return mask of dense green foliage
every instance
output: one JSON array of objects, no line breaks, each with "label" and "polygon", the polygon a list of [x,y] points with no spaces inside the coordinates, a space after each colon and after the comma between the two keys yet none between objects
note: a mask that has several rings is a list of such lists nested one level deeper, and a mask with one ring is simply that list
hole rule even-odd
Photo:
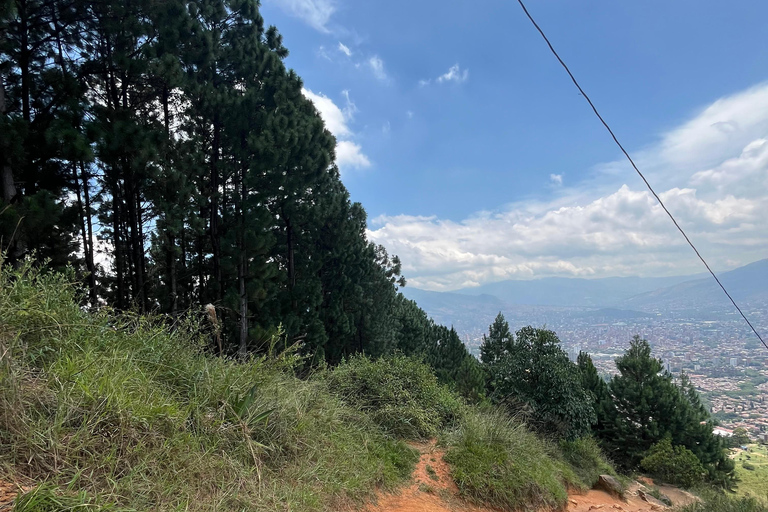
[{"label": "dense green foliage", "polygon": [[569,439],[573,439],[589,434],[592,425],[595,421],[595,413],[592,405],[593,396],[582,387],[581,374],[577,366],[569,360],[555,333],[549,330],[526,327],[518,331],[514,338],[509,335],[506,323],[500,313],[491,329],[491,336],[485,338],[481,350],[486,360],[484,364],[492,390],[492,398],[516,412],[527,415],[531,424],[541,432]]},{"label": "dense green foliage", "polygon": [[282,349],[299,342],[309,364],[336,363],[356,352],[376,356],[397,351],[422,357],[435,368],[439,379],[473,400],[483,397],[483,374],[454,331],[434,324],[417,306],[397,293],[404,284],[400,260],[366,239],[366,212],[360,204],[351,202],[334,161],[335,142],[311,101],[304,96],[302,80],[282,63],[288,52],[277,29],[264,24],[257,0],[136,1],[3,0],[0,9],[0,128],[0,238],[7,263],[17,266],[28,256],[57,270],[71,263],[88,290],[86,301],[93,307],[106,304],[120,311],[167,313],[169,323],[208,304],[215,306],[216,324],[209,345],[226,354],[264,353],[280,327]]},{"label": "dense green foliage", "polygon": [[701,483],[704,478],[706,471],[695,454],[683,446],[673,446],[670,437],[666,437],[649,448],[646,456],[642,459],[640,464],[642,468],[655,478],[665,482],[674,484],[689,488]]},{"label": "dense green foliage", "polygon": [[327,373],[327,380],[330,388],[356,409],[366,411],[377,425],[394,436],[411,439],[430,438],[452,425],[463,416],[465,406],[446,388],[440,385],[429,367],[412,358],[401,356],[382,358],[373,361],[364,355],[355,356]]},{"label": "dense green foliage", "polygon": [[725,454],[721,439],[712,433],[713,423],[706,409],[702,404],[695,389],[686,376],[682,375],[679,383],[675,383],[668,372],[664,372],[661,360],[652,357],[649,344],[636,335],[625,354],[615,361],[620,373],[612,378],[609,385],[613,406],[601,409],[603,429],[596,433],[609,456],[616,462],[627,468],[636,468],[652,446],[666,437],[670,437],[672,446],[682,446],[694,453],[706,470],[708,481],[724,487],[732,487],[734,464]]}]

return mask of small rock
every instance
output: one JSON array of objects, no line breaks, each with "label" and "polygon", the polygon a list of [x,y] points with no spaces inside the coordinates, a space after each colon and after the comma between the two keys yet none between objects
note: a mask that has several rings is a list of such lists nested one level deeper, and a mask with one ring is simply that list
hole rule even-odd
[{"label": "small rock", "polygon": [[569,501],[572,505],[577,506],[578,504],[578,502],[572,499],[569,500]]},{"label": "small rock", "polygon": [[595,483],[595,488],[601,489],[622,499],[624,499],[624,490],[622,486],[619,481],[615,478],[609,475],[600,475],[598,480],[596,484]]},{"label": "small rock", "polygon": [[639,491],[639,495],[641,499],[652,505],[661,507],[666,508],[666,504],[660,500],[654,497],[648,493],[643,491]]},{"label": "small rock", "polygon": [[590,506],[589,510],[595,510],[600,509],[604,507],[604,504],[599,504],[601,505],[594,505]]}]

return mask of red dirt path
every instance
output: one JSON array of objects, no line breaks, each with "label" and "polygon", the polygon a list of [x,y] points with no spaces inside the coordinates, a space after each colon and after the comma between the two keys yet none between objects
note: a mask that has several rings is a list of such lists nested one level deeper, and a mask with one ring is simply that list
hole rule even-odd
[{"label": "red dirt path", "polygon": [[[443,459],[444,452],[434,441],[411,445],[422,454],[412,476],[410,484],[396,493],[380,493],[375,503],[368,504],[363,512],[498,512],[493,509],[475,506],[466,502],[458,496],[458,489],[450,474],[450,468]],[[599,490],[591,490],[584,494],[570,494],[565,512],[654,512],[669,509],[643,501],[637,490],[643,489],[642,484],[634,483],[626,493],[626,502]],[[672,500],[674,505],[686,505],[697,498],[688,493],[669,486],[660,486],[660,491]]]}]

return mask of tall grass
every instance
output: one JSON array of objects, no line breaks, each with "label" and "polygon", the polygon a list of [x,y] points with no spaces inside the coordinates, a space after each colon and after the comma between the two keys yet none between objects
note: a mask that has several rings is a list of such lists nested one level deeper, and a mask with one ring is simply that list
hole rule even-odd
[{"label": "tall grass", "polygon": [[70,275],[46,274],[27,265],[18,272],[0,268],[0,466],[62,489],[76,489],[95,497],[95,501],[143,510],[254,510],[331,510],[343,503],[362,499],[378,486],[391,486],[409,475],[416,456],[410,448],[381,430],[365,413],[342,402],[322,379],[299,380],[290,372],[297,359],[290,353],[278,359],[254,358],[241,363],[205,355],[205,330],[192,318],[181,319],[170,329],[159,319],[102,311],[90,314],[76,305],[76,286]]},{"label": "tall grass", "polygon": [[467,415],[459,428],[446,436],[445,442],[449,447],[446,453],[446,460],[452,465],[452,474],[462,495],[473,502],[487,504],[506,510],[558,509],[564,505],[567,499],[567,487],[572,486],[580,487],[581,483],[572,469],[561,459],[556,449],[539,438],[527,429],[525,425],[499,411],[490,410],[482,411],[474,410]]},{"label": "tall grass", "polygon": [[439,383],[427,365],[400,355],[373,360],[361,355],[301,380],[294,375],[301,358],[290,350],[277,357],[255,357],[241,362],[206,354],[210,334],[194,315],[176,320],[169,326],[166,318],[118,313],[105,309],[91,313],[78,306],[77,285],[71,275],[46,273],[27,265],[15,271],[0,265],[0,469],[43,484],[16,500],[19,512],[114,510],[329,511],[357,506],[377,489],[391,489],[408,478],[419,455],[402,441],[440,436],[457,485],[465,498],[504,509],[558,508],[566,502],[566,487],[589,485],[596,472],[607,470],[596,446],[587,442],[558,447],[538,438],[522,424],[499,411],[472,407]]},{"label": "tall grass", "polygon": [[768,512],[768,507],[762,502],[752,497],[737,497],[721,492],[715,492],[709,491],[704,493],[704,501],[691,504],[687,506],[676,509],[679,512]]},{"label": "tall grass", "polygon": [[387,432],[400,438],[417,439],[435,437],[446,428],[452,425],[462,417],[466,407],[459,397],[444,386],[440,385],[430,367],[413,358],[397,355],[373,360],[363,355],[356,355],[326,374],[326,378],[331,388],[347,403],[359,410],[368,412],[372,420]]}]

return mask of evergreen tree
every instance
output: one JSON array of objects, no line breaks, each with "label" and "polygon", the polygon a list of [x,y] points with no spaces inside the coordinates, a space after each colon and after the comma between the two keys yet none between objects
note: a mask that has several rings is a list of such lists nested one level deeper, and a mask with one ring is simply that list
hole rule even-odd
[{"label": "evergreen tree", "polygon": [[613,459],[628,468],[636,468],[650,447],[668,436],[674,446],[682,446],[694,453],[708,471],[710,480],[725,486],[731,485],[733,466],[727,459],[720,441],[712,432],[713,424],[690,383],[685,376],[680,387],[674,383],[670,374],[664,371],[662,361],[651,356],[651,348],[647,341],[635,336],[625,354],[616,360],[616,365],[620,373],[611,379],[610,388],[616,410],[615,422],[611,434],[601,436],[601,442]]},{"label": "evergreen tree", "polygon": [[481,355],[480,359],[483,364],[490,365],[498,362],[503,358],[505,354],[509,353],[514,341],[507,322],[501,312],[499,312],[493,323],[489,327],[489,332],[487,336],[483,333],[483,341],[480,348]]},{"label": "evergreen tree", "polygon": [[613,429],[616,419],[616,413],[612,398],[608,384],[598,373],[588,353],[581,351],[577,358],[577,365],[581,373],[581,380],[583,388],[594,396],[593,408],[595,413],[596,420],[592,427],[593,434],[599,438],[610,438],[613,434]]}]

